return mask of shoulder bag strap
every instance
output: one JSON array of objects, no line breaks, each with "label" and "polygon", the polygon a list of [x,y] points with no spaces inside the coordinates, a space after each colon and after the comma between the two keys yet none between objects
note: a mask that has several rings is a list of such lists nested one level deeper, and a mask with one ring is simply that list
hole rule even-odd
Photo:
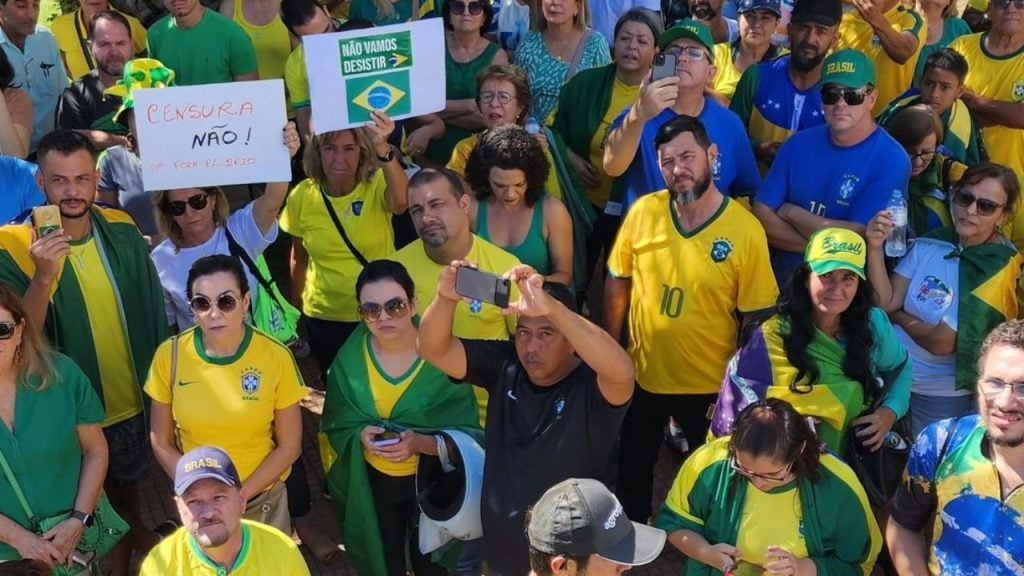
[{"label": "shoulder bag strap", "polygon": [[573,55],[563,83],[569,81],[577,72],[581,63],[584,52],[591,36],[594,32],[592,28],[588,28],[578,44]]},{"label": "shoulder bag strap", "polygon": [[173,391],[174,384],[176,379],[177,371],[178,351],[179,339],[178,335],[171,336],[172,348],[171,354],[172,352],[170,375],[170,389]]},{"label": "shoulder bag strap", "polygon": [[273,296],[272,281],[265,278],[252,259],[249,255],[237,242],[226,225],[224,228],[229,247],[230,254],[240,259],[249,271],[256,279],[264,290]]},{"label": "shoulder bag strap", "polygon": [[353,244],[347,235],[322,185],[321,184],[320,189],[321,196],[328,212],[332,220],[342,239],[348,248],[364,268],[369,263],[366,259]]},{"label": "shoulder bag strap", "polygon": [[23,493],[21,488],[14,475],[2,451],[0,451],[0,465],[3,469],[4,474],[14,490],[18,500],[24,511],[32,523],[35,524],[34,515]]}]

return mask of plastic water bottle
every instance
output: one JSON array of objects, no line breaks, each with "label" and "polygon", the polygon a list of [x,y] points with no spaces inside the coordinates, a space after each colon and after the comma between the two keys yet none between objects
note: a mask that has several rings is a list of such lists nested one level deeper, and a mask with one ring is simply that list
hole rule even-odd
[{"label": "plastic water bottle", "polygon": [[526,121],[525,130],[528,134],[532,135],[536,135],[540,132],[541,128],[538,122],[535,118],[531,117]]},{"label": "plastic water bottle", "polygon": [[908,208],[903,194],[901,190],[894,190],[886,208],[889,212],[894,225],[894,227],[890,233],[885,244],[885,254],[889,257],[901,257],[907,253],[907,241]]}]

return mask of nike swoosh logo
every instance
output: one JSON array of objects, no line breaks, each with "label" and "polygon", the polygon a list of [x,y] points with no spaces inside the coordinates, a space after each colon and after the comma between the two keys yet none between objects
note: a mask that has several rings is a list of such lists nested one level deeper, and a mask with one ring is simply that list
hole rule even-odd
[{"label": "nike swoosh logo", "polygon": [[178,386],[180,387],[184,387],[197,382],[198,381],[185,381],[179,380],[178,382]]}]

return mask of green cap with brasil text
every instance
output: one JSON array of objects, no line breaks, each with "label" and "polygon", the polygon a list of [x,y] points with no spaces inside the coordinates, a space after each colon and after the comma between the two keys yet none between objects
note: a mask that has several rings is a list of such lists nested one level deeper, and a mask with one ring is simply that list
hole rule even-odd
[{"label": "green cap with brasil text", "polygon": [[113,86],[105,90],[104,94],[116,96],[122,98],[122,104],[112,119],[117,123],[127,127],[125,112],[134,109],[133,91],[142,89],[159,88],[174,86],[175,73],[158,60],[149,58],[132,59],[125,63],[123,78]]},{"label": "green cap with brasil text", "polygon": [[834,52],[824,60],[821,84],[836,84],[855,89],[860,88],[869,84],[876,85],[876,69],[872,60],[859,50],[845,49]]},{"label": "green cap with brasil text", "polygon": [[685,19],[678,22],[660,36],[659,41],[659,48],[663,50],[676,40],[683,38],[687,38],[695,41],[699,43],[707,49],[709,57],[713,59],[714,45],[713,36],[705,24],[693,19]]},{"label": "green cap with brasil text", "polygon": [[805,253],[805,261],[809,266],[812,272],[820,276],[839,269],[848,270],[856,274],[862,279],[866,279],[864,268],[866,260],[866,242],[858,233],[842,228],[825,228],[813,234],[809,240]]}]

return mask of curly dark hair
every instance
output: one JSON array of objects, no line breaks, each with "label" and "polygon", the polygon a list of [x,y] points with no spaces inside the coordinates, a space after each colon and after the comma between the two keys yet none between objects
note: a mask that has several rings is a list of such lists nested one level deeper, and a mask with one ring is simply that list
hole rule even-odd
[{"label": "curly dark hair", "polygon": [[[813,318],[813,305],[807,284],[811,271],[806,262],[792,273],[780,297],[776,311],[788,325],[788,330],[783,336],[783,346],[789,363],[799,371],[789,387],[794,393],[808,393],[819,380],[820,371],[815,361],[807,355],[807,348],[814,337],[816,328]],[[846,355],[843,366],[843,372],[852,379],[860,383],[866,392],[871,389],[874,377],[870,369],[871,351],[874,345],[874,337],[870,323],[872,289],[868,280],[860,279],[855,295],[848,309],[840,315],[840,323],[846,346]]]},{"label": "curly dark hair", "polygon": [[521,169],[526,179],[527,187],[525,195],[525,204],[531,208],[544,194],[545,186],[550,170],[550,165],[540,143],[523,129],[513,125],[505,125],[490,129],[481,134],[478,142],[471,152],[467,161],[465,177],[480,202],[485,202],[494,195],[490,182],[491,168],[499,168],[503,170]]}]

